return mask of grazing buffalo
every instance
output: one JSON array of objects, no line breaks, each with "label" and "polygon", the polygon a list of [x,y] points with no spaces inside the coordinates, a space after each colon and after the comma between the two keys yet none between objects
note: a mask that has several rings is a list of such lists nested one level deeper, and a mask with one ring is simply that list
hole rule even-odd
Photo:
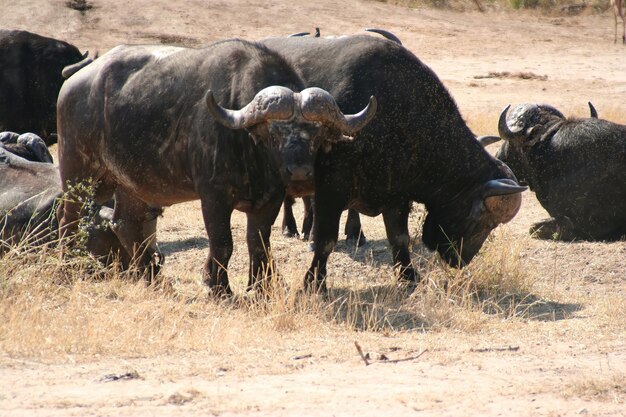
[{"label": "grazing buffalo", "polygon": [[6,131],[8,132],[0,132],[0,147],[5,149],[14,154],[31,161],[51,163],[54,161],[43,139],[33,133],[27,133],[21,134]]},{"label": "grazing buffalo", "polygon": [[[113,229],[127,250],[135,255],[138,266],[154,272],[156,218],[148,213],[165,206],[200,198],[209,244],[209,253],[204,270],[204,281],[217,294],[231,294],[227,272],[228,263],[233,249],[230,220],[233,209],[244,211],[248,220],[247,240],[250,259],[249,287],[256,287],[267,267],[270,231],[284,197],[286,184],[309,184],[313,178],[315,157],[319,148],[327,149],[355,135],[373,116],[376,110],[376,99],[368,97],[362,103],[363,110],[354,115],[344,115],[328,92],[317,88],[304,89],[301,79],[283,57],[263,46],[239,40],[217,42],[203,50],[165,46],[122,46],[115,48],[69,78],[63,86],[58,100],[59,162],[64,186],[92,178],[97,181],[96,199],[99,204],[115,195]],[[71,202],[65,202],[60,226],[64,233],[71,232],[78,210]]]},{"label": "grazing buffalo", "polygon": [[508,106],[501,114],[498,125],[499,135],[504,141],[496,156],[510,167],[519,179],[527,182],[541,204],[552,217],[532,226],[531,231],[535,236],[548,239],[557,238],[564,240],[582,239],[589,240],[609,240],[618,239],[626,234],[626,126],[599,119],[591,104],[591,118],[569,119],[551,105],[524,104],[516,106],[507,117]]},{"label": "grazing buffalo", "polygon": [[[37,160],[30,161],[12,153],[8,148],[0,147],[0,254],[6,251],[9,246],[17,243],[28,244],[36,244],[56,240],[58,225],[55,214],[57,203],[63,194],[59,172],[56,166],[45,161]],[[112,210],[106,206],[89,214],[89,218],[82,218],[87,234],[86,248],[105,262],[115,259],[109,255],[116,255],[126,265],[130,259],[121,246],[117,238],[107,225],[112,216]]]},{"label": "grazing buffalo", "polygon": [[59,91],[64,81],[62,71],[64,67],[78,62],[85,58],[75,46],[62,41],[19,30],[0,30],[0,131],[32,132],[43,138],[49,146],[56,141],[56,135],[51,134],[56,131],[56,103]]},{"label": "grazing buffalo", "polygon": [[388,238],[392,248],[393,261],[400,269],[403,279],[415,282],[417,277],[410,260],[408,222],[410,200],[424,203],[428,212],[423,228],[422,239],[427,247],[438,252],[452,266],[463,266],[474,257],[493,228],[512,219],[520,207],[523,188],[518,185],[509,169],[485,151],[465,123],[453,99],[435,74],[408,50],[395,42],[366,35],[357,35],[332,39],[300,37],[266,39],[264,44],[286,56],[298,69],[308,86],[314,85],[328,90],[343,110],[353,111],[373,94],[378,100],[378,115],[361,131],[354,142],[339,142],[319,152],[315,168],[315,224],[314,229],[315,251],[312,263],[305,279],[305,285],[324,291],[327,260],[336,243],[341,212],[348,207],[371,216],[382,213]]}]

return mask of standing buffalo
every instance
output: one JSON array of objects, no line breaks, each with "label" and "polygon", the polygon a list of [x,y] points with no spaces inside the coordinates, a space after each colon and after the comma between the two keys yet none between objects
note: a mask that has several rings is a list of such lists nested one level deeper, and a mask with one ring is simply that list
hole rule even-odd
[{"label": "standing buffalo", "polygon": [[[247,240],[250,259],[249,287],[257,286],[267,263],[270,231],[284,197],[286,184],[309,184],[313,177],[315,157],[319,148],[329,148],[355,134],[372,118],[376,110],[376,101],[368,96],[362,103],[370,103],[357,115],[344,115],[328,92],[317,88],[303,89],[303,83],[289,64],[278,54],[260,45],[238,40],[218,42],[202,50],[163,46],[119,46],[70,77],[61,90],[58,103],[59,153],[61,177],[72,184],[91,178],[97,181],[96,199],[99,204],[115,195],[113,230],[141,268],[154,267],[156,218],[148,214],[154,209],[200,198],[209,244],[209,253],[204,270],[204,282],[218,294],[230,294],[227,269],[233,246],[230,224],[232,210],[237,209],[247,213]],[[69,202],[64,204],[61,226],[63,232],[71,232],[78,208]]]},{"label": "standing buffalo", "polygon": [[336,243],[341,212],[348,207],[371,216],[382,213],[395,264],[399,266],[404,279],[414,282],[417,277],[410,260],[408,227],[409,201],[423,202],[429,212],[424,224],[422,239],[428,248],[435,250],[451,265],[462,266],[474,257],[493,228],[512,219],[520,207],[522,187],[518,186],[510,170],[484,150],[465,123],[451,96],[434,73],[408,50],[393,41],[362,35],[330,39],[301,37],[267,39],[263,43],[286,56],[298,68],[307,86],[318,86],[329,91],[342,109],[353,111],[372,94],[378,101],[378,115],[359,134],[358,139],[352,142],[339,142],[319,153],[315,169],[315,253],[304,283],[308,287],[317,287],[324,292],[327,260]]},{"label": "standing buffalo", "polygon": [[588,240],[613,240],[626,235],[626,126],[599,119],[591,106],[591,118],[575,119],[565,118],[561,112],[549,105],[524,104],[516,106],[507,117],[508,106],[501,114],[498,126],[500,136],[504,141],[496,156],[508,165],[519,179],[527,182],[541,204],[553,218],[534,224],[530,232],[541,238],[559,238],[563,240],[583,239]]},{"label": "standing buffalo", "polygon": [[[289,237],[299,236],[298,230],[293,212],[293,206],[295,202],[294,197],[302,197],[304,204],[304,216],[302,224],[302,231],[304,240],[310,240],[310,235],[314,220],[313,208],[314,198],[298,192],[301,190],[288,190],[283,207],[283,216],[282,227],[283,235]],[[358,212],[353,209],[348,209],[348,214],[344,230],[347,241],[355,243],[359,247],[365,244],[367,240],[363,232]],[[379,34],[396,43],[402,45],[401,40],[395,35],[387,30],[374,28],[366,28],[365,31]],[[311,34],[307,32],[300,32],[288,36],[291,37],[309,36]],[[320,29],[315,27],[315,33],[314,37],[320,38]]]},{"label": "standing buffalo", "polygon": [[32,132],[44,138],[48,146],[56,141],[56,136],[51,134],[56,130],[56,103],[59,91],[63,82],[62,71],[64,67],[78,62],[85,58],[75,46],[62,41],[19,30],[0,30],[0,131],[7,130],[19,132]]}]

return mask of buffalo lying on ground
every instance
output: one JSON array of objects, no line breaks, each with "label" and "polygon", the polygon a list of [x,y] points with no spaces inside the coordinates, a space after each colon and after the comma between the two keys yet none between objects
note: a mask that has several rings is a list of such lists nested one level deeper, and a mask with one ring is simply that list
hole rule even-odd
[{"label": "buffalo lying on ground", "polygon": [[[30,161],[12,153],[7,149],[0,147],[0,255],[13,244],[37,244],[52,241],[57,238],[57,224],[55,210],[58,200],[63,195],[58,168],[51,163],[43,161]],[[111,220],[112,210],[106,206],[90,214],[90,218],[84,218],[83,222],[87,236],[86,246],[92,253],[107,263],[118,257],[126,266],[130,259],[106,223]]]},{"label": "buffalo lying on ground", "polygon": [[382,213],[388,238],[392,248],[393,262],[400,267],[402,278],[414,282],[417,277],[410,260],[408,227],[409,201],[424,202],[428,212],[423,228],[422,239],[428,248],[437,250],[446,261],[455,266],[462,266],[472,260],[493,228],[512,219],[520,207],[523,188],[518,185],[509,169],[486,152],[464,122],[451,96],[433,72],[405,48],[392,41],[361,35],[330,39],[301,37],[266,39],[264,44],[286,56],[300,71],[306,84],[328,89],[343,110],[353,111],[371,95],[376,96],[379,105],[377,115],[359,134],[355,141],[337,143],[319,153],[315,168],[315,252],[311,266],[305,278],[305,286],[326,289],[325,281],[327,260],[337,241],[340,214],[347,207],[371,216]]},{"label": "buffalo lying on ground", "polygon": [[6,131],[8,132],[0,132],[0,147],[5,149],[14,154],[30,161],[52,163],[53,161],[52,157],[43,139],[33,133],[27,133],[21,134]]},{"label": "buffalo lying on ground", "polygon": [[51,134],[56,131],[56,103],[59,91],[64,80],[61,73],[64,67],[81,61],[84,57],[75,46],[62,41],[19,30],[0,30],[0,131],[32,132],[43,138],[48,145],[56,141],[56,136]]},{"label": "buffalo lying on ground", "polygon": [[[115,195],[113,229],[126,249],[136,257],[137,264],[148,271],[157,265],[151,259],[158,254],[155,243],[156,217],[149,215],[152,210],[186,201],[200,199],[209,242],[209,253],[204,270],[204,281],[217,294],[230,294],[227,269],[233,246],[230,224],[232,210],[237,209],[247,213],[247,240],[250,259],[249,287],[256,287],[268,265],[269,235],[284,197],[286,184],[308,184],[312,181],[315,157],[319,148],[329,148],[355,134],[372,118],[376,110],[376,100],[367,96],[356,115],[344,115],[328,92],[317,88],[304,89],[301,79],[280,55],[260,45],[238,40],[217,42],[203,50],[163,46],[122,46],[115,48],[75,74],[64,84],[58,100],[59,162],[64,186],[92,178],[97,181],[96,199],[99,204]],[[74,204],[65,202],[62,212],[61,227],[63,233],[71,233],[77,210]]]},{"label": "buffalo lying on ground", "polygon": [[626,126],[599,119],[592,105],[590,118],[568,119],[559,111],[550,105],[525,104],[516,106],[507,117],[508,106],[501,114],[498,126],[500,136],[504,141],[496,156],[507,164],[519,179],[527,182],[541,204],[553,218],[534,224],[530,232],[539,238],[570,240],[574,239],[597,240],[613,240],[626,235]]}]

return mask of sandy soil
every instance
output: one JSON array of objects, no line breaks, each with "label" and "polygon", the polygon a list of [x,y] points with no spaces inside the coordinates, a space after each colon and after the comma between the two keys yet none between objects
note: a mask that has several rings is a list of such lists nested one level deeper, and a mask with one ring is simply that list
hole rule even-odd
[{"label": "sandy soil", "polygon": [[[339,335],[332,344],[346,347],[330,353],[319,341],[257,354],[252,358],[236,348],[230,357],[201,352],[121,359],[113,357],[43,361],[0,355],[0,415],[202,415],[412,415],[435,416],[491,415],[522,416],[626,416],[626,328],[623,321],[609,334],[596,327],[575,325],[591,313],[577,304],[583,293],[610,300],[626,297],[626,242],[572,244],[529,240],[522,254],[549,281],[573,294],[550,319],[529,321],[503,334],[493,327],[483,333],[434,335],[425,340],[416,332],[389,335],[356,333]],[[0,25],[7,28],[21,28],[70,41],[83,50],[104,52],[119,43],[172,43],[194,47],[229,36],[256,39],[320,28],[325,35],[358,33],[366,26],[392,30],[412,52],[433,68],[447,86],[477,134],[495,133],[498,113],[508,103],[547,102],[572,115],[588,115],[587,100],[593,101],[601,116],[626,123],[626,47],[613,44],[612,15],[548,16],[532,13],[511,14],[492,9],[487,13],[408,9],[372,1],[330,1],[300,2],[284,0],[92,1],[94,8],[82,14],[67,8],[62,0],[0,0]],[[169,275],[198,275],[205,255],[206,238],[196,202],[169,209],[159,227],[159,239],[168,259]],[[355,257],[341,244],[328,269],[351,271],[389,262],[380,218],[363,221],[371,243]],[[522,212],[508,226],[507,232],[525,239],[529,225],[547,215],[530,192],[525,194]],[[276,229],[272,239],[279,263],[286,258],[306,266],[310,258],[304,242],[284,239]],[[236,247],[231,266],[241,292],[247,264],[245,244]],[[366,367],[352,345],[357,339],[374,359],[384,353],[391,361],[378,361]],[[593,381],[610,386],[611,377],[617,381],[605,396],[585,387]],[[235,241],[243,243],[244,216],[236,215],[234,227]],[[128,378],[106,383],[105,375],[137,372]]]}]

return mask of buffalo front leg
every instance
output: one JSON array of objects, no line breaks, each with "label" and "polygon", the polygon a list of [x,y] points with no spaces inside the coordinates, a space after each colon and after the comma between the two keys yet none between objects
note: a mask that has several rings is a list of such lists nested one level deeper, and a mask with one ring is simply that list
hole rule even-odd
[{"label": "buffalo front leg", "polygon": [[249,255],[249,271],[248,290],[260,290],[265,293],[269,288],[270,280],[276,272],[275,264],[271,256],[270,241],[271,227],[277,216],[280,208],[280,198],[276,203],[270,201],[261,209],[247,214],[247,243]]},{"label": "buffalo front leg", "polygon": [[339,223],[342,211],[341,207],[331,207],[318,199],[317,198],[314,210],[315,221],[314,224],[314,237],[315,247],[314,256],[310,267],[305,276],[304,284],[307,291],[327,293],[326,278],[326,272],[328,258],[334,249],[338,238]]},{"label": "buffalo front leg", "polygon": [[227,270],[229,261],[233,250],[233,243],[231,229],[230,225],[233,206],[227,203],[230,200],[226,193],[213,192],[202,197],[201,202],[203,217],[209,241],[209,253],[203,271],[203,281],[217,297],[233,295],[229,282]]},{"label": "buffalo front leg", "polygon": [[404,203],[394,207],[383,211],[383,216],[387,237],[391,247],[392,255],[394,266],[398,270],[400,280],[413,284],[417,281],[418,276],[411,263],[410,254],[408,247],[410,239],[408,229],[408,219],[410,208],[408,203]]},{"label": "buffalo front leg", "polygon": [[111,227],[121,244],[130,256],[131,260],[128,268],[136,267],[140,273],[145,274],[145,278],[150,281],[158,274],[163,262],[163,258],[156,246],[156,238],[157,218],[163,211],[159,208],[154,208],[139,200],[126,191],[118,189],[115,193],[115,203]]}]

